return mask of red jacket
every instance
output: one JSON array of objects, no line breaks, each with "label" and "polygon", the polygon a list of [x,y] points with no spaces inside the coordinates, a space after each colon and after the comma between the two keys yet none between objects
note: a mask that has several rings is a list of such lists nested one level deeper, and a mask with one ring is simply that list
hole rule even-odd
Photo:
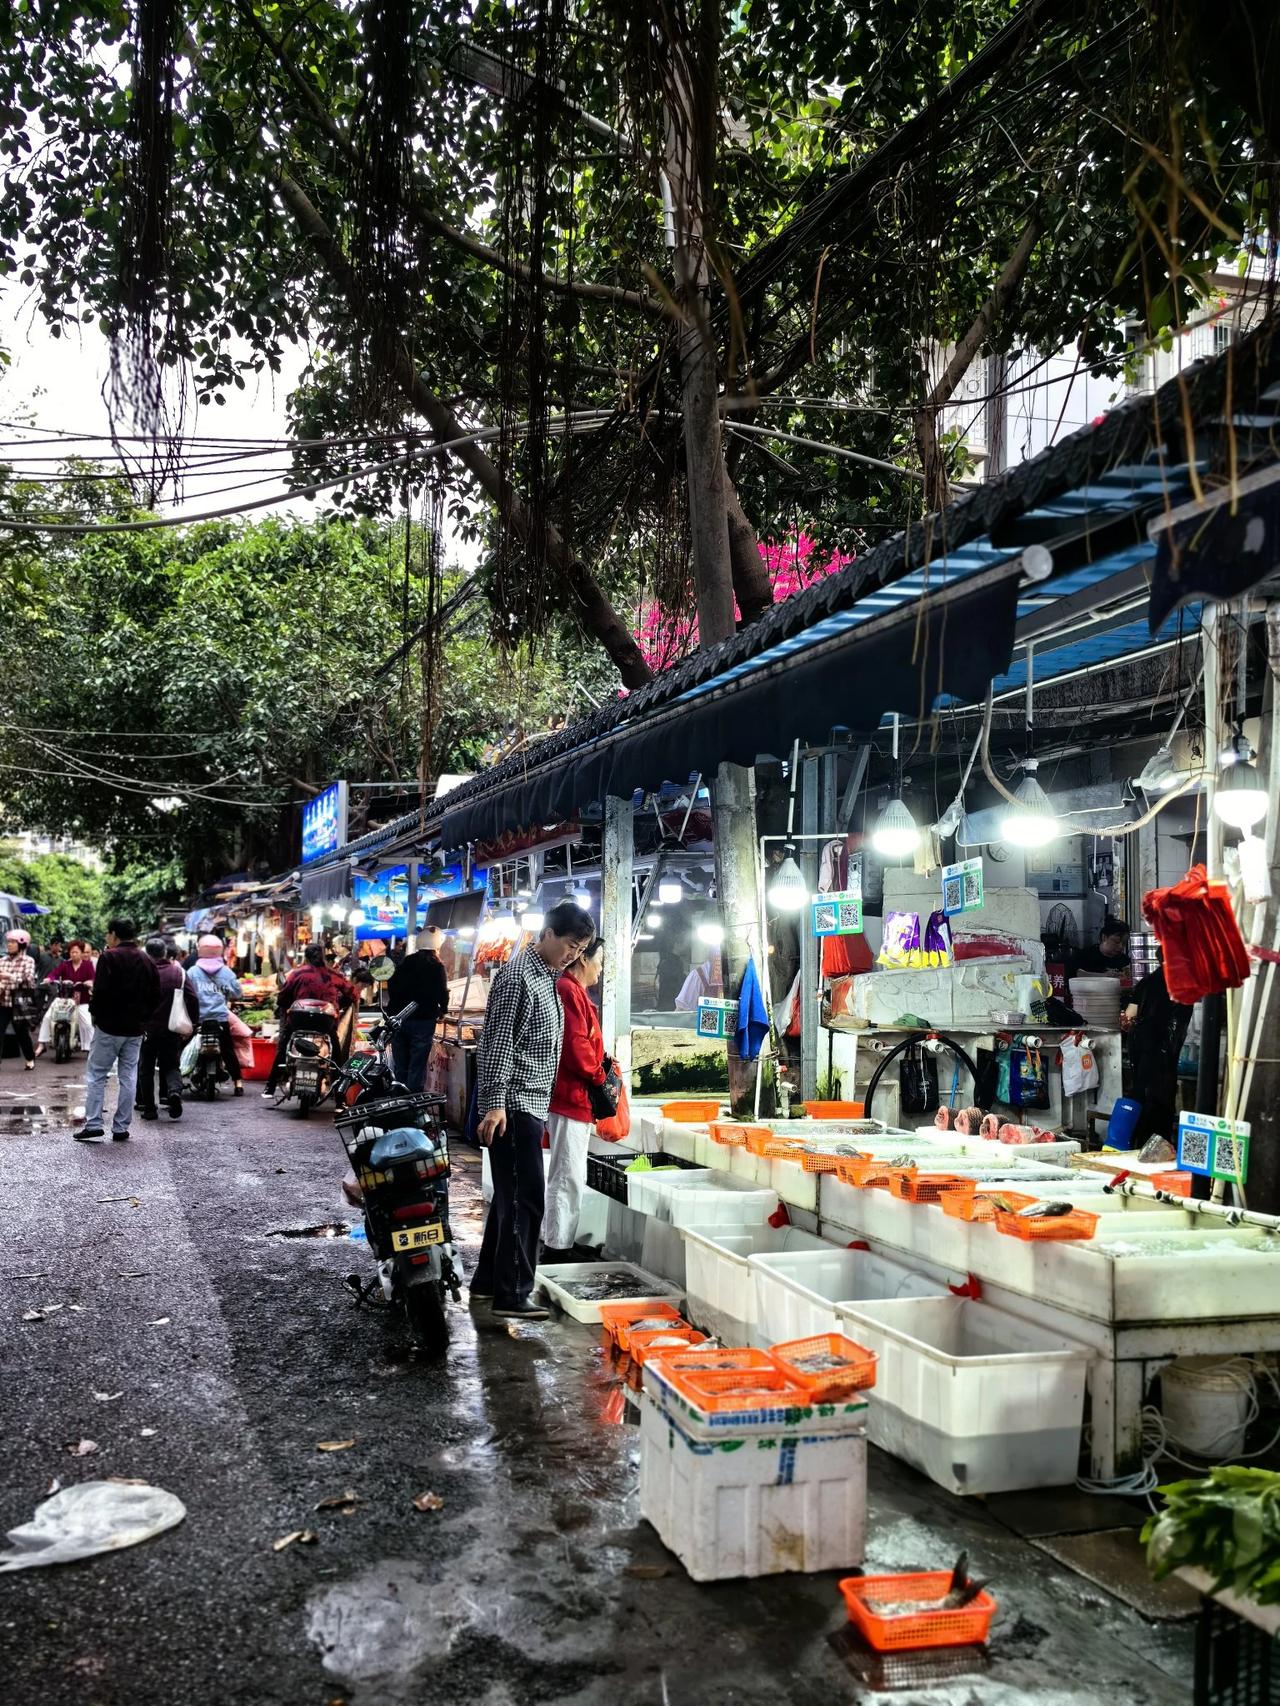
[{"label": "red jacket", "polygon": [[551,1095],[550,1113],[585,1122],[593,1122],[588,1085],[604,1083],[604,1044],[596,1009],[587,991],[572,974],[564,974],[556,983],[564,1014],[564,1026],[560,1060]]}]

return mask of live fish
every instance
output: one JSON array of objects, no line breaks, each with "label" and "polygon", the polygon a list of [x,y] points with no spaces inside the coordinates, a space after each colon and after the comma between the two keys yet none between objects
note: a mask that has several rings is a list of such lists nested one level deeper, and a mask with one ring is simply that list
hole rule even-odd
[{"label": "live fish", "polygon": [[1051,1218],[1063,1216],[1072,1212],[1072,1203],[1057,1201],[1045,1203],[1037,1202],[1029,1204],[1016,1211],[1020,1218]]},{"label": "live fish", "polygon": [[904,1601],[892,1606],[877,1607],[878,1615],[885,1618],[895,1618],[927,1612],[959,1611],[972,1602],[985,1587],[985,1581],[968,1577],[968,1551],[962,1551],[955,1564],[946,1593],[936,1599]]}]

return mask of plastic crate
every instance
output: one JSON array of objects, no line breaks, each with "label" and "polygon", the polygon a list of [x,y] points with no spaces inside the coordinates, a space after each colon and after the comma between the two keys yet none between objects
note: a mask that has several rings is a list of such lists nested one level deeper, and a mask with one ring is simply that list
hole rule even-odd
[{"label": "plastic crate", "polygon": [[665,1329],[632,1330],[628,1336],[629,1353],[635,1364],[642,1368],[651,1357],[670,1353],[679,1347],[672,1341],[679,1340],[681,1345],[690,1349],[709,1342],[705,1335],[687,1323],[682,1322]]},{"label": "plastic crate", "polygon": [[968,1222],[989,1222],[994,1220],[996,1211],[991,1191],[978,1190],[979,1180],[963,1180],[962,1184],[968,1188],[948,1191],[940,1199],[942,1209],[946,1215]]},{"label": "plastic crate", "polygon": [[877,1167],[887,1170],[887,1161],[863,1152],[853,1156],[841,1156],[837,1162],[835,1170],[838,1179],[843,1183],[860,1188],[864,1187],[871,1172]]},{"label": "plastic crate", "polygon": [[638,1152],[633,1150],[621,1150],[607,1156],[589,1152],[587,1158],[587,1183],[590,1188],[613,1200],[625,1203],[627,1199],[626,1166],[637,1157]]},{"label": "plastic crate", "polygon": [[746,1149],[750,1154],[769,1159],[779,1159],[798,1153],[803,1147],[803,1139],[775,1133],[769,1126],[749,1126],[744,1128]]},{"label": "plastic crate", "polygon": [[855,1101],[805,1101],[803,1105],[806,1116],[813,1119],[827,1120],[848,1119],[861,1119],[864,1114],[864,1103]]},{"label": "plastic crate", "polygon": [[[1017,1211],[1045,1198],[1000,1192],[994,1204],[994,1222],[999,1233],[1024,1241],[1064,1241],[1090,1239],[1094,1236],[1099,1218],[1098,1214],[1074,1208],[1067,1214],[1049,1218],[1024,1218]],[[1001,1207],[1006,1202],[1009,1208]]]},{"label": "plastic crate", "polygon": [[731,1344],[754,1341],[757,1316],[756,1286],[750,1260],[751,1255],[824,1250],[830,1246],[816,1235],[791,1226],[777,1228],[767,1224],[733,1228],[696,1226],[681,1228],[686,1258],[687,1318]]},{"label": "plastic crate", "polygon": [[900,1650],[974,1645],[986,1641],[997,1604],[989,1594],[981,1590],[971,1604],[958,1610],[923,1611],[896,1616],[882,1614],[895,1606],[935,1597],[941,1599],[948,1591],[952,1573],[942,1571],[886,1576],[868,1576],[843,1579],[839,1584],[851,1621],[871,1647],[880,1652]]},{"label": "plastic crate", "polygon": [[840,1331],[840,1308],[860,1299],[880,1299],[912,1296],[947,1297],[946,1285],[916,1272],[900,1260],[865,1249],[849,1249],[826,1243],[821,1249],[759,1254],[749,1260],[756,1292],[756,1318],[751,1334],[753,1341],[765,1346]]},{"label": "plastic crate", "polygon": [[920,1173],[913,1168],[909,1169],[892,1170],[888,1179],[888,1187],[892,1195],[901,1200],[913,1203],[938,1203],[948,1194],[958,1191],[973,1182],[956,1175]]},{"label": "plastic crate", "polygon": [[[841,1334],[829,1333],[773,1345],[769,1354],[786,1375],[818,1401],[834,1400],[874,1386],[877,1360],[874,1354]],[[801,1365],[808,1359],[818,1356],[841,1360],[842,1367],[817,1371],[804,1369]]]},{"label": "plastic crate", "polygon": [[731,1147],[740,1147],[746,1143],[748,1127],[740,1122],[713,1120],[708,1122],[708,1132],[712,1141],[721,1145]]},{"label": "plastic crate", "polygon": [[860,1302],[838,1305],[839,1328],[879,1357],[875,1395],[868,1412],[869,1438],[955,1494],[981,1494],[1070,1484],[1078,1468],[1086,1382],[1092,1352],[1087,1347],[972,1298],[936,1297]]},{"label": "plastic crate", "polygon": [[639,1320],[661,1319],[676,1326],[687,1325],[681,1313],[669,1303],[626,1300],[622,1302],[603,1302],[598,1305],[599,1317],[607,1338],[625,1351],[629,1349],[629,1338],[632,1323]]},{"label": "plastic crate", "polygon": [[1194,1666],[1193,1706],[1280,1706],[1280,1661],[1275,1638],[1213,1599],[1205,1597],[1197,1624]]},{"label": "plastic crate", "polygon": [[674,1100],[661,1105],[661,1112],[664,1118],[674,1123],[684,1123],[703,1124],[718,1118],[721,1110],[720,1100]]}]

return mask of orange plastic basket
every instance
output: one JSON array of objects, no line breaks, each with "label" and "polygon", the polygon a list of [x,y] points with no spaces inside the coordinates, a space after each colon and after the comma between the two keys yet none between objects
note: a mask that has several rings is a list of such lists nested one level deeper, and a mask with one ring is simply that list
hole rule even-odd
[{"label": "orange plastic basket", "polygon": [[684,1323],[673,1323],[669,1328],[633,1331],[628,1336],[629,1355],[637,1365],[643,1366],[649,1357],[673,1351],[679,1348],[671,1343],[672,1338],[679,1338],[685,1348],[691,1348],[708,1342],[705,1334]]},{"label": "orange plastic basket", "polygon": [[864,1117],[864,1103],[855,1101],[804,1101],[803,1106],[806,1116],[813,1119],[828,1120],[859,1118]]},{"label": "orange plastic basket", "polygon": [[[834,1401],[875,1385],[877,1359],[875,1354],[840,1334],[827,1333],[771,1346],[770,1353],[778,1367],[794,1382],[808,1391],[815,1402]],[[842,1366],[819,1369],[803,1366],[814,1359],[837,1359]]]},{"label": "orange plastic basket", "polygon": [[749,1125],[745,1127],[747,1152],[757,1156],[774,1159],[779,1159],[797,1154],[803,1148],[803,1140],[776,1133],[766,1126]]},{"label": "orange plastic basket", "polygon": [[722,1104],[717,1100],[678,1100],[662,1104],[661,1109],[664,1118],[675,1123],[706,1123],[718,1118]]},{"label": "orange plastic basket", "polygon": [[991,1191],[977,1190],[978,1181],[973,1179],[960,1179],[960,1188],[946,1191],[940,1198],[941,1205],[946,1215],[969,1222],[989,1222],[994,1220],[996,1211]]},{"label": "orange plastic basket", "polygon": [[[1062,1241],[1088,1239],[1094,1236],[1099,1215],[1074,1208],[1065,1215],[1044,1219],[1029,1219],[1020,1217],[1016,1210],[1042,1199],[1036,1197],[1000,1192],[994,1206],[994,1221],[999,1233],[1025,1241]],[[999,1203],[1004,1203],[1009,1206],[1003,1209]]]},{"label": "orange plastic basket", "polygon": [[742,1124],[728,1121],[710,1120],[708,1124],[709,1135],[714,1142],[728,1146],[743,1146],[747,1139],[747,1127]]},{"label": "orange plastic basket", "polygon": [[775,1363],[763,1369],[673,1373],[670,1359],[664,1359],[658,1364],[664,1377],[697,1409],[706,1414],[723,1414],[746,1410],[799,1409],[808,1408],[814,1401],[811,1392],[794,1383]]},{"label": "orange plastic basket", "polygon": [[607,1338],[624,1351],[629,1349],[630,1326],[636,1321],[661,1319],[677,1327],[685,1327],[689,1325],[673,1306],[665,1302],[621,1301],[599,1304],[599,1313]]},{"label": "orange plastic basket", "polygon": [[876,1182],[886,1183],[890,1168],[888,1159],[863,1154],[852,1157],[842,1157],[836,1169],[838,1178],[843,1182],[865,1189]]},{"label": "orange plastic basket", "polygon": [[812,1173],[837,1173],[840,1162],[853,1159],[852,1155],[844,1155],[829,1149],[819,1149],[804,1147],[798,1157],[801,1161],[805,1171]]},{"label": "orange plastic basket", "polygon": [[913,1203],[937,1203],[953,1192],[959,1191],[972,1182],[961,1176],[921,1173],[914,1168],[892,1169],[887,1180],[889,1191],[898,1199]]},{"label": "orange plastic basket", "polygon": [[950,1572],[943,1571],[886,1576],[852,1577],[839,1581],[850,1621],[873,1649],[880,1652],[980,1644],[986,1641],[997,1602],[983,1590],[968,1606],[956,1611],[925,1611],[885,1616],[896,1606],[946,1596],[951,1578]]},{"label": "orange plastic basket", "polygon": [[669,1351],[661,1353],[660,1361],[662,1374],[675,1385],[677,1376],[718,1372],[765,1371],[777,1368],[771,1357],[765,1351],[750,1347],[709,1347],[695,1352]]}]

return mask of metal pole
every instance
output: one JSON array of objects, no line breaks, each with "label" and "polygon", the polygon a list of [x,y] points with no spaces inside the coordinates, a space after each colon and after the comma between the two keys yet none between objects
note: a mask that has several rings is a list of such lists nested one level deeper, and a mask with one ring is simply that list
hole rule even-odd
[{"label": "metal pole", "polygon": [[[817,1099],[817,1055],[819,1012],[817,992],[819,969],[818,941],[811,930],[807,907],[800,915],[800,976],[801,1016],[800,1095],[802,1101]],[[802,842],[799,849],[799,863],[810,895],[816,890],[819,811],[819,759],[805,757],[802,761],[800,780]]]},{"label": "metal pole", "polygon": [[416,944],[418,900],[418,884],[419,866],[416,853],[411,852],[407,865],[407,893],[406,936],[405,941],[406,953],[411,953],[415,950]]},{"label": "metal pole", "polygon": [[612,1053],[625,1077],[630,1077],[631,1053],[632,915],[634,832],[632,800],[607,797],[604,806],[600,928],[605,944],[605,966],[601,992],[601,1022],[606,1048]]},{"label": "metal pole", "polygon": [[1220,875],[1222,866],[1222,827],[1214,811],[1218,754],[1220,738],[1219,703],[1220,695],[1219,610],[1215,603],[1206,603],[1201,618],[1202,653],[1204,665],[1203,681],[1205,727],[1206,732],[1204,800],[1206,816],[1206,866],[1211,877]]}]

